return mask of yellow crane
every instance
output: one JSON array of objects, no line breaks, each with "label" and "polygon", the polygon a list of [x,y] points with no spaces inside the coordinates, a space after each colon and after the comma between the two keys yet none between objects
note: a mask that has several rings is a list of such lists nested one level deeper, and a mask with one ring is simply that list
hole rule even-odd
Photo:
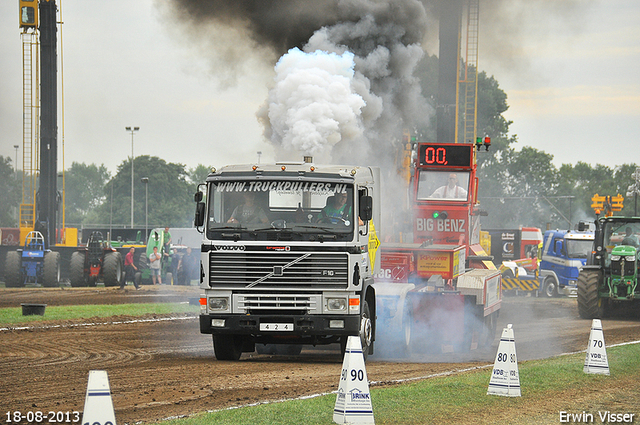
[{"label": "yellow crane", "polygon": [[[56,103],[55,92],[40,89],[46,80],[51,85],[56,85],[55,65],[55,37],[51,41],[44,50],[41,44],[43,21],[48,29],[55,34],[56,14],[57,7],[54,0],[19,0],[19,26],[21,30],[23,65],[23,88],[22,197],[19,209],[19,217],[20,241],[24,240],[29,232],[35,229],[38,211],[42,212],[45,205],[52,214],[45,214],[47,220],[53,222],[48,240],[54,245],[77,246],[77,229],[65,229],[64,200],[64,161],[62,165],[63,174],[62,209],[60,232],[58,232],[55,221],[56,212],[57,145],[56,134],[56,115],[47,109],[47,130],[41,134],[41,122],[44,117],[42,107],[43,92],[48,94],[49,103]],[[45,167],[40,163],[43,157],[40,147],[41,136],[46,136],[47,141],[43,146],[51,147],[52,153],[44,156],[50,158]],[[62,156],[64,159],[64,95],[62,101]],[[54,53],[46,56],[48,65],[41,65],[40,60],[42,51]],[[41,191],[44,183],[49,187],[37,196],[38,183]],[[63,34],[60,29],[60,41]],[[48,70],[42,76],[43,69]]]}]

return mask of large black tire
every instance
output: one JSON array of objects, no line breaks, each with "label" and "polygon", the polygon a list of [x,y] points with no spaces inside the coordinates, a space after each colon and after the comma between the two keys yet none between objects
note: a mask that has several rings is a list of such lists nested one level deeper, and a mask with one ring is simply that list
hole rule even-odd
[{"label": "large black tire", "polygon": [[60,267],[60,253],[55,251],[52,251],[45,253],[44,258],[43,286],[48,287],[55,287],[59,286],[61,270]]},{"label": "large black tire", "polygon": [[9,251],[6,256],[5,265],[5,287],[9,288],[22,287],[24,286],[24,278],[21,264],[22,260],[20,252],[14,251]]},{"label": "large black tire", "polygon": [[123,268],[124,270],[122,255],[117,251],[115,252],[109,252],[105,253],[102,268],[103,266],[103,274],[105,287],[117,286],[121,285],[123,277]]},{"label": "large black tire", "polygon": [[602,318],[605,312],[605,308],[607,301],[598,297],[598,287],[603,278],[602,272],[595,270],[582,270],[579,274],[577,282],[577,297],[578,311],[581,318],[586,319]]},{"label": "large black tire", "polygon": [[242,353],[243,341],[243,337],[239,335],[213,335],[213,340],[214,352],[217,360],[223,360],[238,361]]},{"label": "large black tire", "polygon": [[85,274],[85,266],[86,252],[77,251],[72,253],[70,261],[69,271],[70,283],[72,287],[83,287],[88,286],[88,282],[87,277]]},{"label": "large black tire", "polygon": [[149,268],[148,258],[147,257],[146,252],[142,252],[139,257],[138,262],[138,269],[140,270],[144,270],[148,268]]},{"label": "large black tire", "polygon": [[558,290],[558,283],[554,277],[550,276],[545,279],[543,283],[544,287],[543,289],[543,293],[547,298],[551,298],[556,297],[559,295]]},{"label": "large black tire", "polygon": [[479,344],[480,348],[488,348],[492,346],[495,337],[499,315],[499,309],[489,315],[485,316],[483,320],[483,326],[481,334],[480,332]]},{"label": "large black tire", "polygon": [[[361,311],[360,318],[360,326],[359,333],[364,359],[366,361],[373,343],[372,339],[373,337],[373,324],[369,306],[367,301],[364,301]],[[343,358],[346,351],[348,336],[346,336],[341,338],[340,343],[341,347],[341,351]]]}]

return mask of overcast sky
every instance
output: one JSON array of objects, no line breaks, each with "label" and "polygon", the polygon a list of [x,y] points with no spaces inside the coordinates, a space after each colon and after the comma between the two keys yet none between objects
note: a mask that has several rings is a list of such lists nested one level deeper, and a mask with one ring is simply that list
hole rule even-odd
[{"label": "overcast sky", "polygon": [[[141,127],[134,137],[134,155],[154,155],[192,168],[199,164],[220,166],[231,163],[256,161],[260,150],[262,162],[275,160],[272,148],[264,139],[255,113],[267,97],[269,82],[273,80],[273,65],[250,62],[234,87],[223,90],[201,51],[163,18],[162,0],[91,2],[72,0],[58,0],[64,23],[61,34],[64,81],[64,132],[61,124],[58,140],[60,154],[63,140],[65,169],[75,162],[103,164],[113,173],[121,162],[131,155],[131,134],[125,131],[126,126]],[[514,122],[510,130],[519,136],[518,146],[532,146],[553,155],[555,164],[585,162],[613,167],[625,163],[640,163],[636,139],[640,134],[640,81],[636,75],[640,67],[640,2],[636,0],[584,0],[561,13],[548,13],[548,4],[561,5],[565,0],[539,0],[527,2],[496,20],[484,16],[480,0],[480,69],[495,77],[508,96],[509,110],[505,116]],[[4,0],[0,5],[0,154],[15,159],[14,145],[22,145],[22,60],[20,32],[18,25],[18,1]],[[492,49],[491,41],[498,37],[514,37],[509,51]],[[21,146],[18,163],[22,166]],[[424,46],[433,48],[433,40]]]}]

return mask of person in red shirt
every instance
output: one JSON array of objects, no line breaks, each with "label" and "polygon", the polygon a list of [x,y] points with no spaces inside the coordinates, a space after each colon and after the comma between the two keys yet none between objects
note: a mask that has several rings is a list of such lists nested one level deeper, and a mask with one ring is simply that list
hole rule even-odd
[{"label": "person in red shirt", "polygon": [[123,279],[121,284],[120,289],[123,289],[127,281],[132,281],[137,291],[139,287],[138,283],[136,282],[135,275],[138,270],[135,264],[134,259],[135,248],[131,247],[128,253],[126,254],[124,263],[126,275],[125,273],[125,279]]}]

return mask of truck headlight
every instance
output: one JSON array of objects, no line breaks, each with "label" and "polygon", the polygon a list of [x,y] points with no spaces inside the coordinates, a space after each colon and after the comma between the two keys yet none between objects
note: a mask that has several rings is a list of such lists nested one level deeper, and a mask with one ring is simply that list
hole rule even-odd
[{"label": "truck headlight", "polygon": [[327,301],[327,309],[333,311],[346,311],[347,305],[347,300],[344,298],[328,298]]},{"label": "truck headlight", "polygon": [[612,255],[611,257],[611,261],[618,261],[620,260],[620,256],[618,255]]},{"label": "truck headlight", "polygon": [[226,297],[212,297],[208,299],[208,304],[209,310],[216,311],[221,311],[228,310],[229,306],[229,299]]},{"label": "truck headlight", "polygon": [[633,262],[636,259],[635,256],[626,256],[625,259],[627,261]]}]

